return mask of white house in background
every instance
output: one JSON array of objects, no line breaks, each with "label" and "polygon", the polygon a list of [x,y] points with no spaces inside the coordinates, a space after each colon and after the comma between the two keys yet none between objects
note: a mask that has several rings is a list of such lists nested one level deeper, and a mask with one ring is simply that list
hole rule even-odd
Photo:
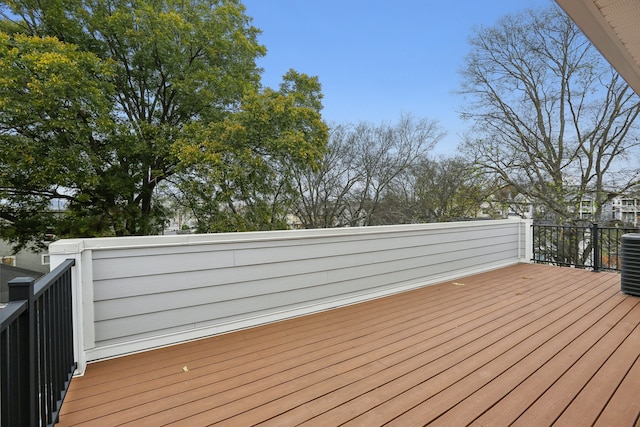
[{"label": "white house in background", "polygon": [[50,267],[48,251],[37,252],[30,250],[22,250],[14,254],[11,245],[5,241],[0,240],[0,263],[14,267],[45,273],[49,272]]},{"label": "white house in background", "polygon": [[620,195],[607,202],[603,208],[603,220],[621,221],[625,223],[632,224],[636,227],[640,224],[640,199],[636,197]]},{"label": "white house in background", "polygon": [[183,230],[189,230],[193,229],[197,226],[197,222],[195,218],[186,210],[177,210],[173,216],[168,219],[165,229],[165,234],[168,232],[179,232]]},{"label": "white house in background", "polygon": [[[534,204],[526,195],[518,194],[506,203],[490,199],[482,203],[480,213],[476,216],[479,218],[498,218],[517,217],[525,219],[533,219],[535,213],[538,220],[546,217],[544,205],[538,204]],[[601,220],[606,221],[621,221],[627,224],[632,224],[637,227],[640,222],[640,197],[631,195],[618,195],[605,203],[602,208]],[[596,212],[597,208],[595,198],[586,193],[582,198],[578,207],[577,218],[581,220],[588,221],[592,220]],[[554,217],[550,214],[549,219]]]},{"label": "white house in background", "polygon": [[588,221],[592,220],[596,212],[597,208],[596,201],[595,203],[595,198],[587,194],[581,198],[579,206],[578,219]]}]

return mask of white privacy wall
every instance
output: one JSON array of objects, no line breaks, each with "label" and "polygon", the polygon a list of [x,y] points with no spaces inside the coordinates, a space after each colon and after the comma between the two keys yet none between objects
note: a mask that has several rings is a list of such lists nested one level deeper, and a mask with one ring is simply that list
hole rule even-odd
[{"label": "white privacy wall", "polygon": [[523,220],[500,220],[469,222],[314,230],[63,240],[50,245],[52,268],[66,258],[77,258],[77,299],[82,301],[77,310],[80,363],[225,332],[360,301],[530,260],[530,222]]}]

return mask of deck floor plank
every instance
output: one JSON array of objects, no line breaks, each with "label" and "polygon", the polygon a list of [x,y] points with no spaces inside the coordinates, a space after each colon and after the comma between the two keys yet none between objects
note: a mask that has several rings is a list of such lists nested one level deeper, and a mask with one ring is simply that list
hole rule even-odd
[{"label": "deck floor plank", "polygon": [[[158,411],[156,402],[162,397],[162,405],[172,405],[179,406],[185,403],[184,399],[195,399],[197,405],[203,405],[199,401],[208,396],[198,394],[198,392],[207,392],[198,386],[203,384],[208,385],[210,380],[200,378],[191,382],[192,389],[192,393],[186,394],[181,389],[173,390],[166,387],[160,392],[156,391],[155,387],[148,387],[146,394],[140,390],[136,390],[138,394],[132,394],[131,398],[127,399],[126,407],[131,408],[130,413],[139,416],[145,415],[143,411],[146,409],[141,406],[146,405],[147,414],[152,414]],[[256,377],[264,366],[268,366],[275,369],[278,366],[293,364],[296,369],[305,368],[305,359],[297,355],[279,353],[274,361],[263,359],[251,365],[254,371],[244,374],[232,371],[228,371],[224,372],[226,378],[230,378],[232,383],[239,381],[243,378],[248,378],[247,382],[250,386],[244,388],[248,389],[257,381]],[[349,347],[353,347],[354,339],[353,334],[362,335],[362,329],[355,323],[355,319],[348,319],[342,329],[353,331],[343,339]],[[99,414],[94,413],[94,415],[106,416],[110,411],[110,406],[122,406],[117,401],[113,405],[103,404]],[[327,342],[324,342],[325,346],[318,351],[330,354],[334,353],[336,348],[326,347]],[[246,364],[242,363],[238,363],[236,371],[238,369],[244,372]],[[299,348],[306,348],[308,344],[305,339],[300,343]],[[220,373],[220,367],[213,364],[209,368],[216,369],[218,374]],[[396,313],[402,313],[394,306],[392,311]],[[122,388],[128,391],[134,387]],[[322,363],[327,363],[326,356]],[[154,384],[156,387],[160,385],[165,386],[164,384]],[[382,322],[386,329],[388,329],[386,324]],[[410,308],[416,304],[409,304]],[[345,328],[346,325],[351,326],[351,328]],[[174,372],[180,370],[174,368]],[[321,353],[318,357],[324,356]],[[390,334],[395,332],[387,332]]]},{"label": "deck floor plank", "polygon": [[[348,397],[358,396],[357,402],[352,405],[360,410],[366,406],[362,402],[362,400],[372,401],[368,396],[360,396],[358,395],[372,389],[377,389],[383,385],[387,388],[388,386],[379,382],[386,380],[392,381],[396,379],[399,374],[408,370],[407,366],[390,369],[382,375],[376,377],[363,379],[358,384],[351,384],[349,389],[342,389],[335,391]],[[313,406],[315,411],[318,411],[318,405],[320,401],[331,400],[335,400],[333,395],[328,400],[326,395],[321,398],[309,404],[306,407]],[[422,365],[422,361],[425,357],[419,352],[413,361],[418,367]],[[405,354],[401,359],[406,360],[416,355],[414,347],[406,349],[413,353],[409,355]],[[342,418],[336,418],[337,413],[332,413],[327,417],[337,422]],[[440,355],[445,355],[451,351],[446,351],[447,344],[446,340],[444,346],[440,346],[446,350]],[[321,418],[319,419],[314,419],[312,423],[322,423],[326,421]],[[347,410],[349,406],[341,406],[339,410]],[[430,347],[438,347],[432,341]],[[399,385],[400,389],[404,389],[405,385]],[[441,337],[446,337],[446,334],[442,334]],[[378,383],[372,383],[372,381],[378,381]],[[457,332],[461,329],[456,329],[455,332]],[[394,356],[399,356],[397,352]],[[385,365],[390,365],[386,361]]]},{"label": "deck floor plank", "polygon": [[[543,344],[482,387],[478,387],[477,391],[456,405],[449,405],[450,409],[437,420],[446,425],[466,425],[474,421],[473,414],[485,412],[527,380],[535,376],[535,380],[530,381],[519,389],[523,396],[531,399],[535,392],[548,386],[549,378],[559,378],[562,374],[565,379],[571,378],[579,382],[586,375],[591,375],[591,369],[602,359],[606,359],[608,349],[614,351],[607,345],[618,346],[619,331],[609,334],[606,322],[615,322],[627,315],[634,304],[626,307],[622,304],[613,307],[602,317],[593,316],[593,320],[599,322],[581,334],[567,345],[567,334],[578,335],[579,331],[575,328],[568,328],[558,335]],[[581,360],[587,360],[586,372],[576,372],[580,369],[569,370],[580,355],[589,355]],[[549,402],[547,407],[542,406],[545,414],[550,414],[553,406],[557,406],[565,396],[554,396],[559,400]],[[468,385],[458,384],[448,390],[461,392],[471,389]],[[549,420],[536,420],[536,422],[528,425],[550,425]],[[498,412],[500,423],[506,420],[506,411]],[[560,393],[569,384],[564,384],[555,389]],[[590,318],[582,318],[579,324],[585,324]],[[596,349],[591,348],[596,340],[600,346]],[[483,418],[479,423],[493,424]]]},{"label": "deck floor plank", "polygon": [[[452,367],[472,357],[477,357],[483,350],[511,334],[522,330],[523,326],[529,323],[539,315],[531,316],[531,310],[539,310],[535,304],[525,306],[514,312],[515,316],[505,316],[501,313],[495,313],[499,316],[494,321],[477,328],[473,334],[465,334],[451,341],[440,347],[428,345],[429,350],[410,359],[395,358],[394,362],[401,362],[405,364],[400,366],[400,372],[404,372],[410,380],[415,381],[426,379],[441,374],[446,371],[447,382],[451,379],[450,375]],[[392,384],[386,384],[383,389],[379,383],[376,387],[370,387],[373,394],[380,395],[391,394],[394,388]],[[546,307],[548,311],[550,307],[562,308],[563,304],[573,299],[569,294],[566,300],[556,299]],[[326,419],[336,416],[338,412],[343,412],[348,409],[343,407],[324,417]],[[399,384],[398,391],[405,391],[406,384]],[[381,409],[376,407],[375,416],[380,417]],[[355,401],[353,406],[358,407],[362,405]],[[502,346],[509,346],[509,342],[502,342]],[[400,395],[397,399],[404,400],[405,396]],[[493,347],[491,351],[496,351],[497,347]],[[412,394],[410,389],[407,393]],[[362,400],[370,397],[363,397]],[[429,365],[424,364],[429,361]]]},{"label": "deck floor plank", "polygon": [[[626,338],[615,350],[605,363],[595,374],[579,394],[558,419],[555,424],[560,426],[591,425],[597,420],[609,399],[614,393],[640,355],[640,326],[633,321],[628,325],[633,327],[633,331]],[[633,308],[636,312],[639,308],[637,305]],[[636,381],[640,380],[637,376]]]},{"label": "deck floor plank", "polygon": [[[626,339],[633,328],[626,324],[619,323],[618,316],[611,315],[602,318],[605,324],[600,323],[596,324],[586,333],[578,338],[569,345],[566,350],[553,359],[547,366],[560,365],[560,371],[568,364],[565,372],[554,372],[554,378],[558,378],[533,405],[528,408],[518,419],[516,424],[524,426],[537,425],[548,425],[554,423],[557,419],[594,375],[620,343],[620,341]],[[618,312],[629,311],[628,304],[621,304],[616,307]],[[609,324],[616,325],[607,331]],[[631,313],[637,317],[638,313]]]},{"label": "deck floor plank", "polygon": [[61,411],[60,426],[258,425],[381,425],[388,421],[393,425],[504,425],[515,422],[525,425],[579,425],[600,422],[604,425],[635,425],[640,409],[640,393],[640,298],[623,295],[619,290],[619,276],[612,273],[593,273],[582,270],[522,264],[371,301],[174,346],[90,364],[84,377],[74,378]]},{"label": "deck floor plank", "polygon": [[[640,359],[637,357],[634,363],[621,383],[594,424],[594,426],[638,426],[640,423],[640,393]],[[639,347],[636,341],[636,352]]]},{"label": "deck floor plank", "polygon": [[[533,350],[538,350],[552,337],[558,334],[569,337],[575,332],[570,328],[577,320],[589,315],[599,302],[597,296],[604,297],[603,292],[580,306],[575,307],[579,300],[574,300],[542,315],[536,315],[534,320],[528,317],[524,321],[533,321],[527,324],[516,323],[517,328],[497,341],[482,340],[478,343],[480,347],[466,358],[456,363],[448,363],[447,369],[443,370],[432,376],[429,370],[418,376],[421,381],[415,390],[409,389],[382,404],[374,410],[362,415],[355,420],[354,424],[363,425],[379,419],[382,415],[401,424],[411,423],[417,419],[427,422],[433,421],[449,408],[456,405],[463,398],[497,376],[502,374],[506,369],[521,361]],[[453,362],[448,357],[444,362]],[[397,404],[402,401],[405,407]]]},{"label": "deck floor plank", "polygon": [[[550,381],[554,381],[562,375],[567,368],[567,364],[576,358],[570,353],[573,349],[571,345],[574,347],[581,343],[567,342],[568,349],[564,349],[565,353],[558,353],[554,359],[550,359],[538,369],[531,369],[531,375],[519,384],[507,395],[493,406],[477,420],[480,425],[484,424],[489,425],[493,424],[499,420],[503,422],[513,422],[537,400],[551,385]],[[621,302],[632,305],[636,303],[635,299],[620,300],[616,297],[608,301],[609,305]],[[569,360],[563,358],[569,351]],[[615,289],[609,289],[614,293],[611,295],[616,295]],[[588,321],[589,317],[583,320]],[[586,344],[590,344],[587,339]]]}]

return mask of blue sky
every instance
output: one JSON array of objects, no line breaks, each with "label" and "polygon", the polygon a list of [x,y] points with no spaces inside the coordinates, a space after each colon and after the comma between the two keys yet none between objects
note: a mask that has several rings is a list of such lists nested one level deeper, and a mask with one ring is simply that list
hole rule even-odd
[{"label": "blue sky", "polygon": [[437,120],[447,135],[436,148],[434,154],[452,155],[468,125],[460,120],[458,112],[463,101],[455,92],[459,87],[459,70],[468,51],[467,40],[474,26],[492,26],[500,17],[532,7],[545,7],[554,4],[553,0],[460,0],[456,2],[420,0],[243,0],[247,15],[253,17],[253,24],[262,30],[259,40],[267,49],[267,55],[257,64],[264,69],[263,85],[276,88],[289,68],[319,77],[323,90],[324,117],[329,123],[396,122],[402,113]]}]

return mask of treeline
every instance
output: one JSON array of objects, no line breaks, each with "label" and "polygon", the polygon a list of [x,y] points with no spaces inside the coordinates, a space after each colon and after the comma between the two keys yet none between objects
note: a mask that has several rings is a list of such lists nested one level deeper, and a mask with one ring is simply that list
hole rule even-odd
[{"label": "treeline", "polygon": [[261,230],[294,226],[312,228],[346,227],[445,221],[476,217],[488,196],[496,193],[496,188],[471,164],[460,157],[434,158],[430,153],[444,134],[436,121],[403,116],[395,123],[380,123],[338,124],[330,126],[328,143],[321,161],[317,165],[301,168],[291,168],[275,173],[272,180],[282,190],[265,193],[253,192],[250,197],[238,197],[227,204],[219,204],[217,195],[225,190],[221,186],[201,181],[195,188],[169,184],[163,189],[164,204],[173,207],[171,214],[175,215],[179,212],[195,219],[197,232]]},{"label": "treeline", "polygon": [[640,181],[640,139],[637,118],[640,113],[640,99],[595,50],[569,18],[554,6],[504,17],[492,26],[473,29],[460,75],[461,115],[472,125],[458,147],[461,157],[435,158],[429,154],[444,133],[433,119],[404,116],[395,123],[325,124],[320,78],[289,70],[277,88],[263,87],[257,60],[266,54],[248,12],[239,0],[54,0],[48,1],[16,0],[0,2],[0,238],[19,248],[50,238],[161,234],[169,218],[182,211],[195,218],[199,232],[283,229],[293,225],[308,228],[354,226],[441,221],[477,217],[489,200],[496,211],[483,212],[484,217],[500,216],[513,197],[538,205],[560,222],[574,221],[586,197],[594,199],[596,221],[610,197],[638,188]]}]

